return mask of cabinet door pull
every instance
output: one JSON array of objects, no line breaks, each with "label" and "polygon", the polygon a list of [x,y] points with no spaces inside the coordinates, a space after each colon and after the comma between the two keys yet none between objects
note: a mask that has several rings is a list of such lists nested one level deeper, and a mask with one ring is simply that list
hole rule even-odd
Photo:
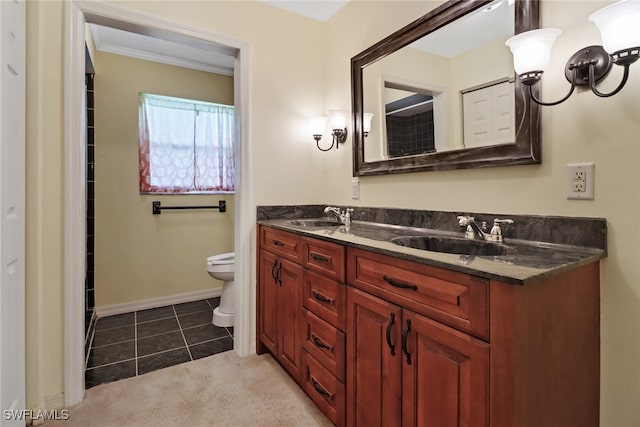
[{"label": "cabinet door pull", "polygon": [[327,257],[316,253],[311,252],[313,253],[310,253],[311,258],[312,258],[317,261],[325,262],[329,262],[330,260],[331,259]]},{"label": "cabinet door pull", "polygon": [[280,287],[281,286],[282,286],[281,272],[282,270],[282,263],[279,263],[278,267],[276,271],[276,279]]},{"label": "cabinet door pull", "polygon": [[386,282],[393,286],[397,288],[406,289],[410,289],[417,292],[418,288],[416,285],[402,283],[388,277],[388,276],[384,275],[383,278]]},{"label": "cabinet door pull", "polygon": [[403,332],[402,337],[402,349],[406,357],[407,364],[411,366],[411,355],[408,350],[407,347],[407,340],[410,329],[411,324],[411,320],[407,320],[406,322],[406,326]]},{"label": "cabinet door pull", "polygon": [[315,291],[312,291],[312,294],[314,298],[318,301],[325,303],[333,303],[333,299],[327,297]]},{"label": "cabinet door pull", "polygon": [[272,277],[277,284],[278,280],[276,274],[276,269],[278,265],[278,261],[276,260],[275,260],[273,265],[271,273],[272,273]]},{"label": "cabinet door pull", "polygon": [[313,342],[317,347],[326,349],[327,350],[331,351],[332,349],[333,348],[321,340],[314,334],[312,334],[312,338]]},{"label": "cabinet door pull", "polygon": [[328,398],[332,398],[334,396],[333,395],[323,388],[315,378],[311,377],[311,382],[315,390],[320,394]]},{"label": "cabinet door pull", "polygon": [[276,246],[283,247],[284,245],[284,243],[280,241],[276,240],[272,240],[272,243]]},{"label": "cabinet door pull", "polygon": [[386,337],[387,343],[390,349],[391,356],[395,356],[395,346],[392,342],[391,339],[391,335],[392,327],[394,323],[395,319],[395,315],[396,314],[392,313],[390,315],[390,319],[387,325],[386,332]]}]

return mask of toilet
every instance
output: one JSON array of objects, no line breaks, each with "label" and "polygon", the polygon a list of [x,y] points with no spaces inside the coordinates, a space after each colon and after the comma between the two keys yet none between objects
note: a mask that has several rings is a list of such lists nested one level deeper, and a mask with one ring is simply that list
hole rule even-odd
[{"label": "toilet", "polygon": [[217,326],[222,327],[226,327],[233,326],[234,322],[234,293],[233,289],[234,281],[235,253],[225,253],[213,256],[207,258],[207,272],[212,277],[223,281],[223,287],[220,299],[220,305],[214,309],[212,323]]}]

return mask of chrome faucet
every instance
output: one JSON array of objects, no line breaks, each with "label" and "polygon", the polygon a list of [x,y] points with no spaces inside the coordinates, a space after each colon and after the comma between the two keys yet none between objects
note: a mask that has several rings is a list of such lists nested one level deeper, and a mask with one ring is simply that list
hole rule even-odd
[{"label": "chrome faucet", "polygon": [[325,215],[330,212],[336,215],[337,219],[341,222],[348,227],[351,225],[351,215],[354,209],[348,208],[343,211],[336,207],[327,206],[324,210]]},{"label": "chrome faucet", "polygon": [[476,224],[474,217],[468,216],[458,216],[457,218],[460,226],[466,227],[465,237],[469,239],[476,239],[499,243],[503,242],[502,230],[500,225],[505,223],[513,225],[514,221],[510,219],[494,219],[493,226],[489,234],[483,231],[486,227],[486,222],[482,222],[482,229]]},{"label": "chrome faucet", "polygon": [[[488,240],[487,235],[477,224],[474,217],[468,216],[457,216],[458,224],[463,227],[466,227],[465,236],[466,238],[471,239]],[[483,226],[486,230],[486,223],[483,223]]]}]

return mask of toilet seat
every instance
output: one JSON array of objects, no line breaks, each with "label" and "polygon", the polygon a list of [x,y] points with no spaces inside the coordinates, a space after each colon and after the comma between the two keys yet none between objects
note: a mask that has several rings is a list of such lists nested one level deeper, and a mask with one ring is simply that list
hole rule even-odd
[{"label": "toilet seat", "polygon": [[[235,263],[234,252],[230,253],[226,253],[208,257],[207,260],[207,271],[214,274],[214,278],[216,273],[233,273],[235,267]],[[233,278],[228,278],[226,274],[224,277],[218,277],[219,279],[224,280],[230,280]]]},{"label": "toilet seat", "polygon": [[207,259],[207,263],[215,265],[220,264],[229,264],[229,263],[233,264],[235,261],[235,254],[236,253],[233,252],[229,253],[225,253],[213,256],[208,257]]}]

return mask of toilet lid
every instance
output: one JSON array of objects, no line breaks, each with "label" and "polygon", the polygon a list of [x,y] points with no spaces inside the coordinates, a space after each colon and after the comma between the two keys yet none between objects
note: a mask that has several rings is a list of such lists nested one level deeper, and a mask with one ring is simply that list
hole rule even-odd
[{"label": "toilet lid", "polygon": [[213,256],[207,258],[207,262],[209,263],[216,264],[218,263],[223,264],[232,263],[234,262],[234,258],[235,252],[230,252],[232,253],[226,253]]}]

